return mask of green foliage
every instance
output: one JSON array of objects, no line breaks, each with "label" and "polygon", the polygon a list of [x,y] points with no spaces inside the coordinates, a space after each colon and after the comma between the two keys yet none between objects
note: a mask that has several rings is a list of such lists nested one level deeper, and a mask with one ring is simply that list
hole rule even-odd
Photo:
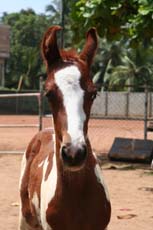
[{"label": "green foliage", "polygon": [[10,57],[7,63],[6,86],[11,87],[18,88],[19,79],[23,76],[22,87],[23,88],[35,89],[38,88],[38,78],[35,77],[41,72],[42,68],[42,62],[40,52],[40,45],[43,34],[46,29],[49,25],[49,21],[45,15],[37,15],[33,10],[29,9],[30,10],[22,10],[21,12],[8,14],[5,13],[2,19],[3,23],[10,25],[11,29],[11,40],[10,38],[11,44]]},{"label": "green foliage", "polygon": [[[150,41],[153,36],[153,0],[118,0],[114,1],[108,0],[81,0],[74,2],[72,6],[71,16],[73,20],[72,29],[77,32],[81,30],[82,31],[86,31],[89,26],[94,26],[98,29],[98,33],[101,37],[105,37],[109,40],[115,40],[123,38],[129,39],[130,45],[136,45],[136,42],[140,41],[147,45]],[[83,33],[79,33],[80,37]]]},{"label": "green foliage", "polygon": [[[98,51],[98,58],[96,58],[96,64],[93,69],[96,73],[93,79],[98,86],[105,84],[107,86],[103,89],[121,90],[125,90],[123,85],[128,84],[136,84],[134,90],[142,90],[137,85],[153,84],[153,58],[152,54],[153,48],[153,0],[118,0],[114,1],[110,0],[78,0],[77,2],[73,2],[70,16],[72,21],[71,27],[74,32],[74,41],[76,42],[82,38],[89,27],[93,26],[97,28],[98,33],[100,37],[100,47]],[[115,83],[119,87],[114,87]]]},{"label": "green foliage", "polygon": [[[37,75],[44,70],[43,67],[40,52],[40,45],[43,34],[47,27],[54,24],[60,24],[61,18],[61,1],[64,5],[65,15],[65,22],[64,39],[65,47],[76,47],[79,52],[84,44],[85,34],[89,27],[96,26],[99,36],[99,48],[92,71],[95,75],[93,79],[98,86],[106,85],[104,89],[121,90],[127,90],[122,86],[125,84],[133,84],[138,85],[149,84],[153,84],[153,11],[153,0],[118,0],[114,1],[110,0],[67,0],[57,1],[52,1],[50,5],[46,6],[46,15],[38,15],[31,9],[27,10],[23,10],[19,13],[8,14],[4,13],[1,21],[11,26],[11,56],[7,64],[7,71],[6,86],[17,88],[20,82],[23,88],[29,88],[33,89],[38,88],[38,82]],[[137,85],[133,90],[141,90]],[[120,87],[114,87],[115,84]]]},{"label": "green foliage", "polygon": [[107,89],[116,90],[122,90],[143,91],[143,86],[147,84],[149,86],[153,85],[153,70],[152,66],[153,60],[152,54],[148,52],[148,49],[146,49],[138,47],[137,49],[132,49],[127,52],[124,47],[115,54],[119,56],[119,57],[114,59],[119,61],[117,62],[119,63],[114,64],[113,58],[116,56],[111,56],[107,66],[107,68],[104,75],[104,79],[103,84],[107,86]]}]

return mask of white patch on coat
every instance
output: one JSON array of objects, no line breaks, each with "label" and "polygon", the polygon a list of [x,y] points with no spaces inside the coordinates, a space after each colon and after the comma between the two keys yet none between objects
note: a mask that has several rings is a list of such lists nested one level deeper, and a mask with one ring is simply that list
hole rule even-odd
[{"label": "white patch on coat", "polygon": [[76,66],[70,66],[56,72],[55,75],[55,81],[60,90],[61,90],[63,97],[64,104],[67,116],[68,128],[68,132],[71,138],[73,144],[76,144],[81,142],[85,142],[83,133],[83,129],[85,118],[85,113],[83,109],[83,105],[84,93],[80,85],[80,82],[81,74],[79,70]]},{"label": "white patch on coat", "polygon": [[45,176],[48,164],[49,164],[48,160],[48,156],[46,159],[43,166],[43,174],[41,186],[41,223],[44,230],[49,230],[53,229],[48,225],[46,218],[46,212],[49,204],[53,198],[55,194],[57,182],[57,170],[56,159],[56,155],[54,152],[53,162],[53,166],[51,171],[47,179],[48,180],[45,180]]},{"label": "white patch on coat", "polygon": [[39,222],[39,224],[41,224],[40,213],[39,200],[38,196],[36,192],[34,192],[33,196],[31,201],[35,209],[36,215]]},{"label": "white patch on coat", "polygon": [[95,170],[95,174],[97,178],[98,183],[99,183],[103,186],[106,196],[107,200],[110,201],[109,193],[107,187],[105,183],[104,178],[102,174],[102,172],[99,165],[97,164],[96,163]]},{"label": "white patch on coat", "polygon": [[153,169],[153,161],[152,159],[151,165],[151,169]]},{"label": "white patch on coat", "polygon": [[42,167],[44,163],[44,159],[39,165],[38,163],[38,168]]},{"label": "white patch on coat", "polygon": [[95,152],[93,151],[92,153],[96,161],[97,161],[97,156]]},{"label": "white patch on coat", "polygon": [[25,152],[22,158],[21,165],[21,171],[19,183],[19,189],[21,187],[22,179],[25,171],[27,159],[26,161],[26,152]]}]

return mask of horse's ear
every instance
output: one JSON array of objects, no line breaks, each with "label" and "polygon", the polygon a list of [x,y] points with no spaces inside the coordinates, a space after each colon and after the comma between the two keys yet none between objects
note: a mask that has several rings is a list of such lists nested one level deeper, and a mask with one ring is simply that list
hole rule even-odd
[{"label": "horse's ear", "polygon": [[86,61],[89,66],[92,64],[92,61],[96,51],[98,42],[97,36],[97,32],[95,28],[92,28],[88,30],[86,37],[86,42],[82,51],[80,54],[80,58],[85,61]]},{"label": "horse's ear", "polygon": [[60,52],[58,47],[57,42],[56,32],[62,29],[60,26],[53,26],[49,28],[44,35],[42,42],[42,56],[47,66],[49,66],[55,63],[60,59],[61,59]]}]

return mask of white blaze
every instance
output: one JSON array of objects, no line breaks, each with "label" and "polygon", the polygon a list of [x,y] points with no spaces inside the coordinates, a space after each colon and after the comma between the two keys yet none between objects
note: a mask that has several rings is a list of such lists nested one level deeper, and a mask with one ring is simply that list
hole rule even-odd
[{"label": "white blaze", "polygon": [[67,116],[68,128],[68,132],[71,137],[72,142],[75,144],[80,142],[84,142],[83,127],[85,119],[85,114],[83,108],[83,106],[84,92],[80,86],[80,82],[81,74],[79,70],[76,66],[70,66],[56,72],[55,75],[55,81],[57,85],[61,91],[63,96],[64,104]]}]

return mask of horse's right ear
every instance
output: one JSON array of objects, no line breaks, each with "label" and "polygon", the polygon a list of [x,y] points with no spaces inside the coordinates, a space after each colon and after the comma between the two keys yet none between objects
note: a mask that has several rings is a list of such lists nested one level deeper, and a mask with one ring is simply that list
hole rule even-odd
[{"label": "horse's right ear", "polygon": [[56,63],[60,58],[61,60],[60,52],[58,47],[57,42],[56,32],[62,29],[60,26],[53,26],[49,28],[44,35],[42,42],[42,54],[43,60],[44,60],[47,67],[48,67],[53,64]]},{"label": "horse's right ear", "polygon": [[96,28],[92,27],[94,28],[90,28],[87,33],[86,38],[86,42],[82,51],[80,54],[80,58],[85,61],[86,61],[88,65],[89,67],[92,63],[93,58],[95,54],[97,47],[97,42],[98,44],[97,37],[97,33]]}]

